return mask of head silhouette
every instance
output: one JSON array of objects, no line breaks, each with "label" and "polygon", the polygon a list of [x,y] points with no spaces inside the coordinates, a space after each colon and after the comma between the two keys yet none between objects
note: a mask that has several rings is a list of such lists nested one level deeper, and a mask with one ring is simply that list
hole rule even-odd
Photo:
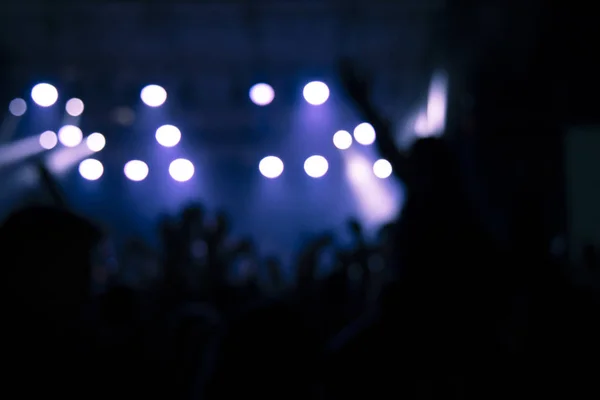
[{"label": "head silhouette", "polygon": [[230,223],[229,218],[226,212],[222,210],[218,211],[215,218],[216,220],[216,228],[218,232],[222,232],[224,234],[228,233],[230,228]]},{"label": "head silhouette", "polygon": [[183,225],[188,232],[192,234],[197,234],[201,232],[204,221],[204,216],[205,214],[203,206],[200,204],[196,203],[188,206],[184,209],[181,216]]},{"label": "head silhouette", "polygon": [[361,223],[356,218],[352,218],[347,222],[350,233],[354,236],[361,236],[363,232],[363,229]]},{"label": "head silhouette", "polygon": [[3,259],[2,279],[5,287],[3,291],[30,310],[43,309],[46,313],[49,309],[60,314],[76,311],[89,296],[91,289],[91,274],[94,249],[101,239],[101,232],[88,221],[70,212],[56,208],[37,206],[17,211],[10,215],[0,228],[0,255]]}]

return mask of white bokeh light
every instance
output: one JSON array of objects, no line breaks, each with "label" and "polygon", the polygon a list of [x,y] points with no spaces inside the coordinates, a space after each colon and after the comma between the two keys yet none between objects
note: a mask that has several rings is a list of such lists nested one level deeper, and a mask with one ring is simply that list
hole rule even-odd
[{"label": "white bokeh light", "polygon": [[52,131],[46,131],[41,134],[40,133],[39,142],[42,148],[49,150],[53,148],[57,145],[58,141],[58,139],[56,133]]},{"label": "white bokeh light", "polygon": [[96,132],[89,135],[86,140],[86,144],[89,149],[94,152],[98,152],[104,149],[105,145],[106,145],[106,141],[105,136],[100,133]]},{"label": "white bokeh light", "polygon": [[151,107],[158,107],[164,104],[167,98],[167,94],[166,90],[162,87],[157,85],[148,85],[142,89],[140,96],[143,102],[147,105]]},{"label": "white bokeh light", "polygon": [[79,165],[79,172],[82,177],[87,180],[94,181],[99,179],[103,174],[104,170],[103,166],[101,162],[95,159],[84,159]]},{"label": "white bokeh light", "polygon": [[353,139],[350,133],[344,130],[340,130],[335,133],[333,137],[333,142],[336,148],[340,149],[341,150],[345,150],[351,147]]},{"label": "white bokeh light", "polygon": [[49,107],[55,104],[58,99],[58,93],[57,89],[53,86],[47,83],[41,83],[34,86],[31,92],[31,97],[34,102],[38,105],[42,107]]},{"label": "white bokeh light", "polygon": [[24,115],[27,110],[27,104],[24,99],[20,98],[14,98],[9,104],[9,112],[13,115],[19,117],[23,115]]},{"label": "white bokeh light", "polygon": [[267,156],[260,161],[259,166],[259,170],[262,175],[267,178],[272,179],[279,177],[283,172],[284,168],[284,164],[280,158],[273,156]]},{"label": "white bokeh light", "polygon": [[326,159],[322,156],[318,155],[314,155],[309,157],[305,160],[304,169],[307,175],[313,178],[318,178],[322,177],[327,173],[328,169],[328,163]]},{"label": "white bokeh light", "polygon": [[193,177],[195,170],[194,165],[189,160],[185,159],[176,159],[170,163],[169,169],[169,173],[174,180],[180,182],[184,182],[189,180]]},{"label": "white bokeh light", "polygon": [[83,101],[77,98],[73,98],[69,100],[68,100],[65,106],[65,109],[68,114],[74,117],[80,116],[83,113],[84,109],[84,105]]},{"label": "white bokeh light", "polygon": [[66,125],[59,129],[58,136],[59,141],[65,146],[68,147],[76,147],[82,142],[83,136],[81,129],[79,127],[72,125]]},{"label": "white bokeh light", "polygon": [[253,103],[259,106],[265,106],[271,103],[275,97],[275,93],[273,88],[269,85],[265,83],[259,83],[252,86],[249,92],[249,96]]},{"label": "white bokeh light", "polygon": [[355,141],[362,145],[369,145],[373,144],[376,138],[376,134],[374,129],[371,124],[365,122],[360,124],[355,127],[353,134]]},{"label": "white bokeh light", "polygon": [[130,180],[138,182],[143,180],[149,175],[149,170],[148,166],[145,162],[138,160],[131,160],[125,164],[124,171],[125,176]]},{"label": "white bokeh light", "polygon": [[373,172],[375,176],[381,179],[384,179],[389,177],[392,173],[392,166],[389,161],[388,161],[384,159],[378,159],[373,165]]},{"label": "white bokeh light", "polygon": [[310,104],[316,106],[324,104],[328,100],[330,93],[329,89],[324,82],[314,81],[309,83],[304,87],[303,91],[303,95],[306,101]]},{"label": "white bokeh light", "polygon": [[155,137],[158,143],[165,147],[172,147],[176,146],[179,142],[181,138],[181,134],[180,130],[176,127],[172,125],[163,125],[157,129]]}]

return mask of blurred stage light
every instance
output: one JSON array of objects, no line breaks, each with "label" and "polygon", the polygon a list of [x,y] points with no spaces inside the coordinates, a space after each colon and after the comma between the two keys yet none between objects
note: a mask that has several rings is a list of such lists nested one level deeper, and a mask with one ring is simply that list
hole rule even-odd
[{"label": "blurred stage light", "polygon": [[388,161],[384,159],[378,159],[373,165],[373,172],[377,178],[383,179],[388,178],[392,173],[392,167],[389,161]]},{"label": "blurred stage light", "polygon": [[259,170],[262,175],[267,178],[271,179],[279,177],[282,173],[284,169],[284,165],[281,159],[277,157],[273,156],[267,156],[260,161],[259,166]]},{"label": "blurred stage light", "polygon": [[83,113],[84,109],[84,105],[83,101],[77,98],[73,98],[69,100],[68,100],[65,106],[65,109],[68,114],[74,117],[80,116]]},{"label": "blurred stage light", "polygon": [[57,89],[53,86],[47,83],[41,83],[34,86],[31,92],[31,97],[34,102],[38,105],[42,107],[49,107],[55,104],[58,99],[58,93]]},{"label": "blurred stage light", "polygon": [[326,159],[322,156],[318,155],[314,155],[306,159],[304,165],[304,169],[307,175],[313,178],[319,178],[323,176],[327,173],[328,169],[328,163]]},{"label": "blurred stage light", "polygon": [[275,95],[274,90],[271,86],[265,83],[258,83],[251,87],[249,94],[250,98],[255,105],[261,106],[265,106],[269,104],[273,101]]},{"label": "blurred stage light", "polygon": [[179,142],[181,138],[181,134],[180,130],[176,127],[172,125],[163,125],[157,129],[155,137],[158,143],[164,147],[172,147],[176,146]]},{"label": "blurred stage light", "polygon": [[428,95],[427,106],[418,113],[415,119],[414,126],[415,136],[422,137],[438,136],[444,133],[446,123],[447,103],[447,90],[448,80],[447,73],[442,70],[434,73],[430,86]]},{"label": "blurred stage light", "polygon": [[95,159],[84,159],[79,165],[79,172],[82,177],[87,180],[94,181],[99,179],[103,174],[104,170],[103,166],[101,162]]},{"label": "blurred stage light", "polygon": [[102,150],[105,146],[106,142],[104,135],[101,134],[96,132],[89,135],[86,140],[87,147],[92,151],[94,152],[98,152]]},{"label": "blurred stage light", "polygon": [[189,180],[193,177],[195,170],[193,164],[189,160],[185,159],[177,159],[172,161],[169,167],[169,173],[174,180],[180,182],[184,182]]},{"label": "blurred stage light", "polygon": [[321,105],[325,103],[329,97],[330,93],[329,89],[325,83],[318,81],[314,81],[309,83],[304,87],[303,91],[303,95],[306,101],[310,104],[316,106]]},{"label": "blurred stage light", "polygon": [[57,145],[58,141],[57,136],[53,131],[46,131],[41,134],[40,133],[39,141],[40,145],[45,149],[49,150],[53,148]]},{"label": "blurred stage light", "polygon": [[345,150],[349,148],[352,144],[352,137],[349,132],[348,132],[344,130],[339,130],[341,131],[336,132],[333,137],[333,142],[336,148],[340,149],[341,150]]},{"label": "blurred stage light", "polygon": [[428,95],[427,110],[427,117],[428,127],[431,135],[440,135],[444,132],[446,123],[448,78],[445,71],[437,71],[432,78]]},{"label": "blurred stage light", "polygon": [[148,85],[142,89],[140,96],[143,102],[147,105],[151,107],[158,107],[164,104],[167,98],[167,93],[165,89],[160,86],[156,85]]},{"label": "blurred stage light", "polygon": [[370,145],[374,143],[376,136],[375,130],[371,124],[367,123],[361,123],[355,127],[353,134],[354,134],[354,138],[359,144],[364,145]]},{"label": "blurred stage light", "polygon": [[353,153],[345,159],[346,167],[346,176],[350,183],[357,186],[355,186],[356,188],[363,187],[368,183],[373,181],[373,166],[368,159],[359,153]]},{"label": "blurred stage light", "polygon": [[417,136],[421,137],[425,137],[429,136],[429,123],[428,121],[426,112],[420,112],[417,116],[417,117],[414,124],[414,129]]},{"label": "blurred stage light", "polygon": [[149,173],[149,169],[147,164],[142,161],[138,160],[131,160],[125,164],[124,171],[125,175],[129,180],[138,182],[143,180],[147,177]]},{"label": "blurred stage light", "polygon": [[24,99],[18,98],[14,98],[9,104],[9,112],[13,115],[18,117],[24,115],[27,109],[27,104]]},{"label": "blurred stage light", "polygon": [[72,125],[66,125],[59,129],[58,136],[59,141],[65,146],[68,147],[76,147],[82,142],[83,136],[81,129],[79,127]]}]

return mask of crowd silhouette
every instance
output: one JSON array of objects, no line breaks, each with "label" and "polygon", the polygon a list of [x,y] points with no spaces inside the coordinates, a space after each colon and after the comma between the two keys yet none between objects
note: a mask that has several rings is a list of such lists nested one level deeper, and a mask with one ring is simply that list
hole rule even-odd
[{"label": "crowd silhouette", "polygon": [[[260,252],[252,237],[233,241],[230,232],[231,223],[224,212],[211,213],[200,204],[189,205],[177,216],[164,216],[158,227],[162,244],[158,250],[132,239],[119,257],[111,251],[108,233],[69,210],[44,167],[41,174],[57,201],[57,205],[28,207],[11,213],[0,229],[4,331],[5,391],[15,390],[18,396],[60,395],[65,398],[98,397],[196,399],[219,399],[237,395],[267,398],[309,398],[342,399],[351,396],[425,398],[499,398],[556,394],[572,397],[596,395],[599,329],[597,325],[598,299],[593,287],[576,285],[535,238],[540,219],[535,202],[522,198],[514,217],[520,221],[511,247],[500,246],[487,232],[469,204],[453,147],[443,138],[419,139],[406,155],[396,147],[392,127],[370,102],[369,85],[346,63],[341,69],[341,80],[358,111],[377,131],[377,148],[406,187],[407,200],[399,218],[382,227],[374,242],[366,239],[359,221],[349,220],[347,227],[354,243],[351,249],[337,248],[330,232],[314,237],[294,259],[294,279],[286,279],[280,259]],[[332,272],[323,278],[316,276],[325,253],[335,254]],[[594,248],[586,248],[586,269],[598,268]]]}]

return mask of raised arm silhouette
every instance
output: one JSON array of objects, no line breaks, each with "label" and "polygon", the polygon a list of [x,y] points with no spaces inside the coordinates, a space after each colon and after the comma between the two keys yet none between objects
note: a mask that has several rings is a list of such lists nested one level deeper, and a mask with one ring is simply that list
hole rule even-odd
[{"label": "raised arm silhouette", "polygon": [[356,69],[349,60],[343,60],[340,64],[340,75],[343,86],[348,95],[355,105],[358,112],[372,125],[375,130],[377,135],[377,139],[375,143],[381,155],[389,161],[392,165],[394,174],[403,181],[407,181],[408,163],[408,157],[400,151],[396,145],[393,134],[393,128],[390,122],[380,115],[372,103],[370,97],[371,96],[369,83],[365,76],[360,76]]}]

